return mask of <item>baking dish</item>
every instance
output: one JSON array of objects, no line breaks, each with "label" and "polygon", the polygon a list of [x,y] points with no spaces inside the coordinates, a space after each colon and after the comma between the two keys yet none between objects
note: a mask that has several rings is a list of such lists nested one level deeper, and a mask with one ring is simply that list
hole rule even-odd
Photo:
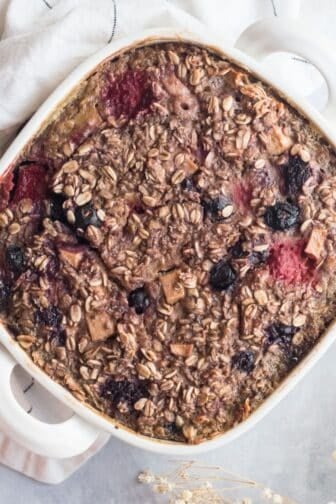
[{"label": "baking dish", "polygon": [[[248,419],[216,438],[197,445],[190,445],[153,439],[137,434],[96,412],[78,401],[68,392],[45,375],[43,371],[36,367],[3,326],[0,327],[0,340],[10,353],[0,352],[0,394],[1,400],[0,421],[3,427],[19,442],[33,451],[47,456],[60,457],[68,457],[84,451],[95,439],[101,429],[108,431],[126,442],[142,448],[166,454],[192,455],[221,445],[237,437],[246,431],[267,413],[294,385],[317,360],[334,340],[334,328],[330,328],[311,352],[268,399]],[[0,173],[4,173],[14,161],[24,146],[48,120],[52,112],[61,105],[73,88],[101,62],[131,48],[153,43],[172,41],[180,41],[204,46],[244,67],[279,91],[281,95],[292,97],[288,101],[307,117],[329,140],[332,145],[336,145],[336,137],[332,127],[335,114],[335,101],[336,79],[333,74],[334,63],[321,43],[311,42],[302,35],[298,35],[298,24],[282,19],[281,21],[272,19],[257,23],[248,29],[239,39],[238,46],[241,50],[227,48],[224,43],[213,40],[204,33],[192,34],[164,29],[147,32],[116,42],[102,50],[79,67],[57,89],[37,112],[21,132],[2,158],[0,165]],[[262,59],[269,54],[278,50],[294,52],[311,60],[319,69],[326,79],[329,90],[329,99],[323,115],[294,95],[293,91],[277,84],[262,69],[262,65],[256,62],[242,51],[248,52],[256,58]],[[10,385],[11,373],[17,362],[55,396],[69,406],[77,414],[63,424],[48,425],[28,415],[21,409],[12,393]]]}]

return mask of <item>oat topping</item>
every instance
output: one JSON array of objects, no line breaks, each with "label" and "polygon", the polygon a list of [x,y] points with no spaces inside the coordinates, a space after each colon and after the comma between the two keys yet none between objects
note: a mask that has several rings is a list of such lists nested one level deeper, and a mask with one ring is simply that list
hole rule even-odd
[{"label": "oat topping", "polygon": [[10,172],[0,180],[0,311],[15,340],[50,377],[70,390],[76,398],[123,424],[147,436],[196,444],[226,431],[253,412],[313,346],[335,314],[336,288],[332,280],[336,269],[336,160],[334,151],[315,129],[268,87],[247,72],[203,48],[181,43],[167,43],[134,49],[99,66],[24,150]]}]

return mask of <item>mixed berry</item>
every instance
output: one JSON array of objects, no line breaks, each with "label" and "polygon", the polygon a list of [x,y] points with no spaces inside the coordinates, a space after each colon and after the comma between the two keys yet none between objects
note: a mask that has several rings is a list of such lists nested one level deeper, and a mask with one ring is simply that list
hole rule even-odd
[{"label": "mixed berry", "polygon": [[291,325],[287,325],[280,322],[275,322],[266,328],[266,333],[265,346],[266,348],[273,344],[278,344],[282,348],[286,350],[291,346],[293,336],[297,333],[299,329]]},{"label": "mixed berry", "polygon": [[7,247],[5,252],[6,264],[7,268],[14,273],[18,274],[22,273],[25,269],[25,262],[23,249],[20,246],[12,245]]},{"label": "mixed berry", "polygon": [[133,405],[137,401],[142,398],[146,398],[149,394],[148,389],[148,381],[144,380],[139,380],[135,379],[132,381],[122,379],[117,381],[112,379],[108,379],[103,385],[101,389],[101,395],[111,403],[111,405],[116,406],[121,402],[125,402],[129,405]]},{"label": "mixed berry", "polygon": [[210,284],[213,289],[219,291],[223,291],[228,289],[236,281],[237,275],[234,269],[230,263],[225,260],[222,260],[213,266],[210,272]]},{"label": "mixed berry", "polygon": [[98,216],[96,211],[90,203],[86,204],[87,205],[77,207],[75,211],[75,223],[76,227],[84,230],[90,225],[97,227],[100,227],[102,223]]},{"label": "mixed berry", "polygon": [[53,328],[59,328],[60,325],[62,320],[62,315],[58,308],[55,306],[50,306],[46,308],[40,308],[36,311],[35,318],[37,323],[40,324]]},{"label": "mixed berry", "polygon": [[63,207],[63,204],[65,200],[61,195],[53,194],[49,201],[49,203],[48,216],[53,220],[57,220],[64,223],[67,223],[66,214],[66,213]]},{"label": "mixed berry", "polygon": [[228,199],[222,195],[217,196],[211,199],[206,199],[202,200],[202,205],[206,214],[210,217],[211,220],[216,221],[220,221],[225,219],[225,216],[223,216],[223,211],[229,203]]},{"label": "mixed berry", "polygon": [[23,165],[18,168],[17,179],[11,200],[11,204],[14,205],[25,199],[29,199],[34,203],[39,203],[45,198],[47,189],[46,168],[40,164],[31,164]]},{"label": "mixed berry", "polygon": [[249,253],[244,250],[244,240],[240,238],[233,246],[229,248],[229,253],[230,253],[232,257],[237,259],[245,257]]},{"label": "mixed berry", "polygon": [[106,112],[110,115],[118,118],[121,116],[128,118],[132,118],[142,112],[146,112],[149,108],[154,99],[152,84],[152,77],[147,71],[137,70],[129,70],[120,75],[111,78],[103,91],[102,97],[105,105]]},{"label": "mixed berry", "polygon": [[271,228],[276,231],[285,231],[297,225],[299,219],[300,211],[298,206],[292,203],[286,201],[284,202],[278,202],[273,205],[268,207],[265,212],[264,217],[265,223]]},{"label": "mixed berry", "polygon": [[311,283],[314,279],[316,272],[316,263],[305,254],[306,242],[301,239],[289,239],[285,240],[275,241],[271,248],[267,263],[271,275],[275,280],[279,280],[288,285],[303,285]]},{"label": "mixed berry", "polygon": [[144,313],[149,306],[150,304],[150,299],[144,287],[140,287],[132,291],[128,296],[128,303],[130,307],[134,308],[135,312],[140,315]]},{"label": "mixed berry", "polygon": [[309,165],[302,160],[299,156],[291,156],[286,164],[282,168],[284,180],[285,193],[292,197],[297,196],[301,191],[304,184],[312,174],[312,171]]},{"label": "mixed berry", "polygon": [[0,280],[0,310],[4,310],[7,308],[9,300],[10,294],[10,288],[8,284],[2,280]]},{"label": "mixed berry", "polygon": [[253,371],[255,364],[255,353],[249,350],[245,350],[240,352],[233,356],[232,361],[232,366],[240,371],[245,373],[249,373]]}]

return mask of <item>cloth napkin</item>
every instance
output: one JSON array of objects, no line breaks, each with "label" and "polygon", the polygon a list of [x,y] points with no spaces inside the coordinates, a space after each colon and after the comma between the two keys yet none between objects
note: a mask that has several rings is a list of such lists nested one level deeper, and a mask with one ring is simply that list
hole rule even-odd
[{"label": "cloth napkin", "polygon": [[[264,17],[277,16],[300,17],[311,23],[311,35],[322,33],[333,41],[336,37],[333,21],[336,9],[334,0],[295,0],[0,0],[0,151],[4,149],[22,123],[26,121],[57,85],[85,58],[115,39],[145,29],[165,26],[178,27],[194,31],[206,29],[233,44],[241,32],[253,22]],[[109,435],[103,434],[85,454],[66,460],[52,460],[28,452],[0,432],[0,462],[37,480],[54,484],[63,481],[107,442]],[[279,55],[268,63],[274,72],[285,75],[306,95],[311,95],[317,104],[323,100],[323,81],[320,75],[309,62],[291,55]],[[26,375],[22,373],[15,377],[16,391],[22,403],[31,414],[41,415],[41,404],[44,414],[52,412],[62,415],[66,413],[60,405],[53,407],[54,399],[45,396],[45,392]]]}]

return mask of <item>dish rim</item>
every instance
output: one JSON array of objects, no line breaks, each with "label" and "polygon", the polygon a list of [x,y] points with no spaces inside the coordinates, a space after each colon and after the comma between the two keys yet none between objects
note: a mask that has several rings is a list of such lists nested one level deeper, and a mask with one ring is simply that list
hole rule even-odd
[{"label": "dish rim", "polygon": [[[144,30],[133,36],[118,40],[105,47],[79,65],[51,94],[30,119],[7,149],[0,161],[0,176],[4,175],[14,164],[22,152],[55,117],[57,111],[62,110],[73,94],[76,88],[107,60],[111,60],[133,49],[158,43],[175,42],[200,46],[230,61],[266,83],[288,104],[308,121],[336,149],[336,133],[327,119],[311,105],[291,90],[287,90],[282,83],[278,84],[270,74],[262,69],[261,65],[249,56],[204,33],[193,33],[186,31],[167,29]],[[33,363],[28,354],[19,345],[0,319],[0,341],[19,364],[54,396],[91,424],[108,432],[131,445],[157,453],[173,455],[189,455],[198,454],[223,445],[237,438],[249,430],[275,407],[294,387],[323,355],[335,340],[336,332],[336,319],[326,328],[315,345],[299,364],[288,374],[280,384],[249,417],[212,439],[207,439],[196,445],[159,439],[142,435],[75,398],[67,389],[50,378],[43,370]]]}]

